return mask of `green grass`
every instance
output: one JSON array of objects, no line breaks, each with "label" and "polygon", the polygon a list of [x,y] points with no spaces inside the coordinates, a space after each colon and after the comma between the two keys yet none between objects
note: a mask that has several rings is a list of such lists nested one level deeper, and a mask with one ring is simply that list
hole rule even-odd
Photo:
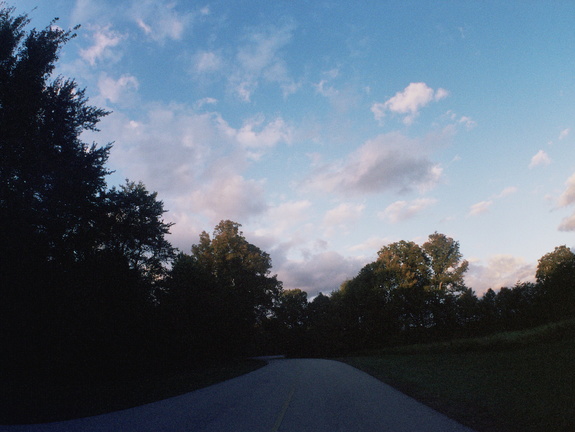
[{"label": "green grass", "polygon": [[505,333],[481,339],[463,340],[451,343],[413,346],[378,352],[374,354],[339,359],[374,376],[455,419],[479,431],[575,431],[575,339],[572,332],[575,328],[575,320],[522,332]]},{"label": "green grass", "polygon": [[96,415],[133,407],[179,395],[242,375],[264,366],[266,362],[258,360],[241,360],[204,366],[199,366],[175,373],[154,374],[120,379],[76,379],[63,382],[50,377],[27,385],[20,383],[6,383],[0,397],[0,424],[17,424],[40,423],[65,420]]}]

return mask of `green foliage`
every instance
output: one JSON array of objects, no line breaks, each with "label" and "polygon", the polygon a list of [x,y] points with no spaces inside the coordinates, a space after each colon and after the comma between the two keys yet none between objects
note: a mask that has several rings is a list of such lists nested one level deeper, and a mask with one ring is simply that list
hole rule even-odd
[{"label": "green foliage", "polygon": [[550,309],[550,314],[556,318],[575,315],[575,254],[570,249],[563,245],[555,248],[554,251],[543,256],[539,261],[536,274],[537,281],[542,288],[546,300]]},{"label": "green foliage", "polygon": [[462,259],[462,255],[459,250],[459,243],[448,237],[443,234],[435,233],[430,235],[427,242],[423,244],[423,249],[428,258],[431,276],[430,282],[432,289],[442,291],[446,290],[453,291],[464,288],[464,284],[463,277],[468,268],[468,262]]},{"label": "green foliage", "polygon": [[215,227],[212,240],[205,231],[200,236],[200,243],[192,246],[192,255],[202,270],[214,277],[218,285],[226,288],[237,297],[237,307],[242,309],[248,323],[255,325],[266,317],[270,312],[280,292],[282,287],[276,276],[270,276],[271,266],[271,259],[267,253],[247,241],[240,230],[241,224],[227,220],[221,222]]},{"label": "green foliage", "polygon": [[185,342],[190,351],[186,355],[213,355],[218,356],[234,354],[244,351],[253,343],[256,330],[266,323],[273,313],[282,292],[282,287],[276,276],[270,276],[271,260],[268,254],[247,241],[240,230],[240,224],[227,220],[221,222],[216,226],[212,238],[206,231],[200,234],[199,243],[192,246],[192,255],[180,254],[175,260],[168,282],[168,290],[161,300],[168,314],[174,321],[174,336]]}]

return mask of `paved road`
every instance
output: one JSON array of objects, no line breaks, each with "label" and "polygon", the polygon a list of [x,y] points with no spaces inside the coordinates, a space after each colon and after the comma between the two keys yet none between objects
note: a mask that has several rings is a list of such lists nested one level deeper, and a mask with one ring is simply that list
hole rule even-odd
[{"label": "paved road", "polygon": [[342,363],[329,360],[308,359],[286,360],[271,360],[267,366],[241,377],[184,395],[130,409],[103,415],[70,421],[38,425],[0,426],[0,431],[20,432],[84,431],[103,432],[131,431],[170,432],[188,431],[217,432],[330,432],[343,431],[366,432],[370,431],[411,432],[473,432],[465,427],[408,397],[368,375]]}]

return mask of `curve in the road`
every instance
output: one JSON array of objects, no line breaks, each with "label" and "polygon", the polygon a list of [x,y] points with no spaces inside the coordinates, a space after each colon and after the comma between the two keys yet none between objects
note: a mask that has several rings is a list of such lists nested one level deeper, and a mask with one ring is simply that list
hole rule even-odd
[{"label": "curve in the road", "polygon": [[235,432],[333,432],[342,431],[369,432],[373,431],[408,432],[473,432],[467,428],[368,375],[348,365],[336,361],[316,359],[271,360],[267,366],[240,377],[180,396],[134,408],[98,416],[68,421],[38,425],[0,426],[0,431],[21,432],[70,432],[85,431],[104,432],[129,431],[156,432],[160,431]]}]

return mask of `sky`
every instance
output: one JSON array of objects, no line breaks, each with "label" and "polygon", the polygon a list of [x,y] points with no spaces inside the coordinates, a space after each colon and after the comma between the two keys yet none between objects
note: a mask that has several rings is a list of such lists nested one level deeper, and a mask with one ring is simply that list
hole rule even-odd
[{"label": "sky", "polygon": [[375,258],[383,246],[401,239],[421,244],[436,231],[458,240],[463,257],[471,263],[465,281],[477,294],[534,279],[538,259],[559,245],[575,245],[575,1],[389,1],[219,0],[18,0],[13,4],[19,13],[28,13],[34,27],[43,28],[58,16],[57,25],[65,29],[81,24],[76,36],[61,52],[57,73],[75,79],[94,105],[113,112],[99,123],[100,133],[83,135],[86,142],[115,143],[107,166],[116,172],[107,179],[110,187],[126,180],[141,181],[164,202],[166,221],[175,222],[168,240],[186,254],[203,230],[211,233],[220,220],[230,219],[241,224],[246,239],[271,255],[273,270],[287,289],[300,288],[312,296],[333,291]]}]

